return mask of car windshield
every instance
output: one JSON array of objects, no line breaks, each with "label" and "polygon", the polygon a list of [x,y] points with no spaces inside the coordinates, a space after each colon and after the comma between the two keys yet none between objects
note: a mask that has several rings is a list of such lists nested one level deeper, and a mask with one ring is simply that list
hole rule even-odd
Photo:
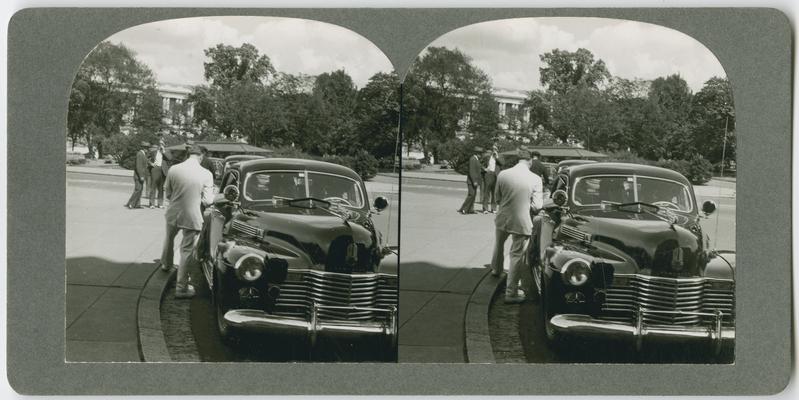
[{"label": "car windshield", "polygon": [[261,171],[248,174],[244,184],[244,198],[249,201],[278,203],[282,200],[302,199],[311,198],[324,200],[332,204],[355,208],[362,208],[364,204],[364,197],[359,182],[353,179],[337,175],[304,171]]},{"label": "car windshield", "polygon": [[604,204],[622,204],[638,202],[655,205],[662,209],[684,212],[692,212],[693,206],[688,189],[685,185],[671,180],[639,176],[615,176],[591,176],[580,178],[575,183],[572,196],[574,204],[578,206],[600,206]]}]

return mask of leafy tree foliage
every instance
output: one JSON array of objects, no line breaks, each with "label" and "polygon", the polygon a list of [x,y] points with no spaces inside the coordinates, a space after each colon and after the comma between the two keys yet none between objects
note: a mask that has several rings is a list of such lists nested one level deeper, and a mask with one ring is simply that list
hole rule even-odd
[{"label": "leafy tree foliage", "polygon": [[245,43],[239,47],[234,47],[229,45],[219,44],[214,47],[205,50],[205,54],[210,60],[204,63],[204,76],[211,86],[224,89],[228,89],[237,84],[249,83],[263,84],[276,72],[268,56],[260,54],[253,44]]},{"label": "leafy tree foliage", "polygon": [[[486,121],[493,117],[480,114],[489,111],[490,107],[485,107],[485,99],[491,95],[492,86],[490,80],[484,72],[472,64],[471,59],[459,50],[442,47],[428,47],[423,55],[417,58],[404,82],[403,97],[404,116],[403,125],[403,137],[407,144],[419,143],[427,156],[431,152],[438,152],[433,144],[446,142],[455,137],[458,132],[465,131],[471,134],[486,134]],[[468,115],[472,121],[479,121],[471,127],[463,118]],[[479,128],[482,132],[471,132],[470,128]]]},{"label": "leafy tree foliage", "polygon": [[[714,77],[705,82],[704,86],[694,97],[691,112],[691,118],[694,123],[694,147],[703,150],[702,154],[712,163],[717,163],[721,161],[722,152],[727,160],[735,158],[735,111],[733,105],[732,90],[729,81],[722,78]],[[726,149],[724,149],[726,136]]]},{"label": "leafy tree foliage", "polygon": [[398,140],[400,101],[399,91],[400,85],[397,73],[378,73],[371,77],[365,86],[358,92],[355,112],[357,139],[357,143],[371,147],[370,153],[379,158],[393,158],[398,155],[397,140]]},{"label": "leafy tree foliage", "polygon": [[148,67],[136,59],[134,52],[122,45],[113,44],[109,42],[101,42],[86,58],[80,67],[72,84],[68,114],[68,134],[74,143],[80,139],[85,140],[92,154],[94,145],[99,144],[100,156],[103,156],[101,140],[119,133],[122,126],[129,125],[136,131],[153,132],[159,130],[162,122],[160,99],[157,94],[155,78]]},{"label": "leafy tree foliage", "polygon": [[572,52],[557,49],[539,56],[544,65],[540,69],[540,82],[548,91],[558,94],[564,94],[576,88],[598,89],[600,85],[610,78],[610,74],[602,60],[595,60],[593,54],[588,50],[581,48],[576,51]]}]

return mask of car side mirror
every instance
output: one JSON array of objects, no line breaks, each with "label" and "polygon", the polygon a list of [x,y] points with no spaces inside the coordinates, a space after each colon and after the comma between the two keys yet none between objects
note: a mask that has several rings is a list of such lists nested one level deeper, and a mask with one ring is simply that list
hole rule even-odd
[{"label": "car side mirror", "polygon": [[553,192],[551,196],[552,200],[557,206],[561,207],[565,206],[568,200],[568,196],[566,192],[564,190],[560,189]]},{"label": "car side mirror", "polygon": [[231,202],[235,202],[238,201],[240,194],[238,187],[234,185],[227,185],[223,190],[223,194],[225,199]]},{"label": "car side mirror", "polygon": [[377,211],[381,211],[388,207],[389,203],[387,199],[385,197],[379,196],[374,200],[373,206]]},{"label": "car side mirror", "polygon": [[711,214],[716,210],[717,206],[715,202],[711,200],[708,200],[703,203],[702,208],[702,212],[707,216]]}]

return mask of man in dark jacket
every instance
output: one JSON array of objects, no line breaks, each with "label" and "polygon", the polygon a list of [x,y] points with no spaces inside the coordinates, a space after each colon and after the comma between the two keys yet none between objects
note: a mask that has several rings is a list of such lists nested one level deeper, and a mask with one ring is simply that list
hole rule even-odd
[{"label": "man in dark jacket", "polygon": [[535,151],[531,151],[532,157],[530,170],[534,173],[540,177],[543,183],[544,187],[549,187],[549,181],[548,170],[546,166],[539,160],[541,156],[539,152]]},{"label": "man in dark jacket", "polygon": [[130,209],[141,208],[141,197],[145,180],[149,173],[148,169],[149,165],[149,160],[146,151],[151,145],[147,142],[142,142],[139,150],[136,155],[136,159],[134,171],[134,191],[129,200],[124,206]]},{"label": "man in dark jacket", "polygon": [[469,163],[467,179],[467,186],[468,194],[463,204],[457,211],[462,214],[474,214],[474,205],[477,188],[482,185],[482,176],[483,168],[480,163],[479,156],[484,150],[480,147],[475,147],[472,155],[469,160]]},{"label": "man in dark jacket", "polygon": [[207,148],[203,146],[199,146],[202,152],[202,157],[201,166],[206,169],[210,171],[212,173],[212,177],[216,175],[216,167],[213,161],[209,157]]}]

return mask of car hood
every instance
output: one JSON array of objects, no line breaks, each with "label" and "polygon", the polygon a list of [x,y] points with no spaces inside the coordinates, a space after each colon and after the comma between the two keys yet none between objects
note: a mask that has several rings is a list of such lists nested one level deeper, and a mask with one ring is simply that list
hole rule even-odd
[{"label": "car hood", "polygon": [[341,267],[347,263],[348,255],[352,258],[351,243],[357,247],[357,262],[362,268],[371,269],[374,255],[378,253],[375,231],[370,219],[365,213],[349,210],[331,210],[320,208],[277,207],[246,211],[236,216],[236,220],[261,230],[261,248],[272,254],[288,259],[291,267],[304,268],[311,267],[328,270]]},{"label": "car hood", "polygon": [[645,273],[660,276],[701,276],[706,262],[702,245],[701,230],[696,226],[691,228],[678,224],[673,224],[660,220],[649,220],[595,217],[580,217],[564,221],[564,225],[569,225],[590,236],[590,244],[601,252],[613,256],[622,262],[616,265],[617,272],[626,273]]}]

